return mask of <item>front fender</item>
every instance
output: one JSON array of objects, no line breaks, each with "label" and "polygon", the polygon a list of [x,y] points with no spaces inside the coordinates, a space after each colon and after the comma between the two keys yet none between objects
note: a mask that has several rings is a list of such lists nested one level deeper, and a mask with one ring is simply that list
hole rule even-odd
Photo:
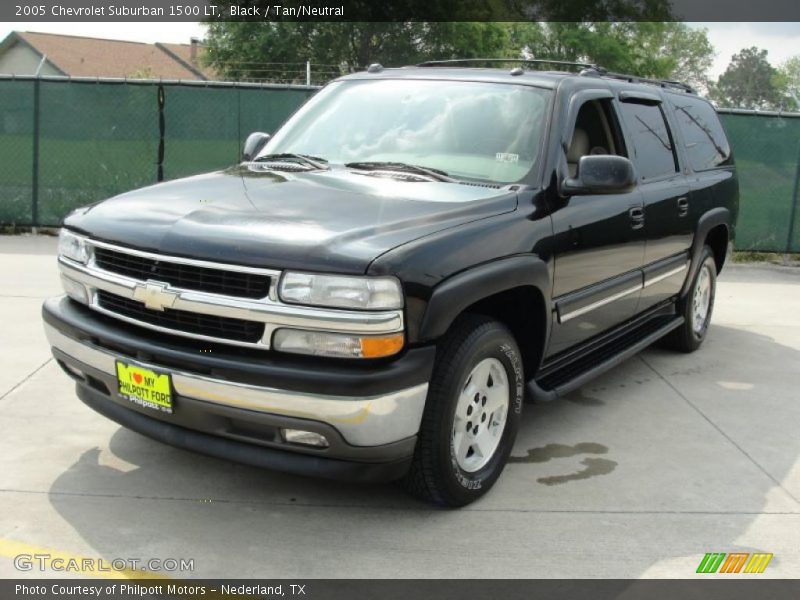
[{"label": "front fender", "polygon": [[513,256],[482,264],[452,276],[440,283],[434,288],[421,322],[419,334],[419,341],[430,341],[441,337],[460,314],[471,305],[490,296],[519,287],[532,286],[541,293],[546,314],[544,320],[546,330],[542,339],[549,339],[551,304],[551,288],[552,276],[547,264],[536,255],[527,254]]}]

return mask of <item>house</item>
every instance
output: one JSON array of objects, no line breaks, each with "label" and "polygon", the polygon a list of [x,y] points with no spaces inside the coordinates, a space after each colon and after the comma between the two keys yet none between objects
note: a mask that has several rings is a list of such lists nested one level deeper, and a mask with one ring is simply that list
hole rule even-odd
[{"label": "house", "polygon": [[15,75],[49,75],[78,77],[163,79],[168,80],[217,80],[214,70],[203,65],[201,59],[204,49],[200,41],[195,38],[188,44],[145,43],[56,34],[13,31],[0,44],[0,74]]}]

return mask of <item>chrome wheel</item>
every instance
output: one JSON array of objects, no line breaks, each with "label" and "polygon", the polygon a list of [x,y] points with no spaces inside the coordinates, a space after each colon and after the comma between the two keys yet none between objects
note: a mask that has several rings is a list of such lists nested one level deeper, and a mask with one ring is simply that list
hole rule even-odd
[{"label": "chrome wheel", "polygon": [[475,472],[485,466],[495,454],[504,431],[510,402],[510,388],[506,371],[502,363],[496,358],[486,358],[476,365],[467,378],[457,403],[452,432],[452,442],[453,454],[459,467],[466,472]]},{"label": "chrome wheel", "polygon": [[705,264],[701,268],[695,286],[692,302],[692,321],[693,331],[697,334],[701,334],[705,328],[710,306],[712,290],[712,278],[709,269],[709,265]]}]

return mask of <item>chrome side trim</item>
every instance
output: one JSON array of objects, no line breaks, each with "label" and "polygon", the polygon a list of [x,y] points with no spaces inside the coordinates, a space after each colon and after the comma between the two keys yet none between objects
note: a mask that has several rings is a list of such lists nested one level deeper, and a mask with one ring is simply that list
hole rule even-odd
[{"label": "chrome side trim", "polygon": [[267,298],[255,300],[165,286],[168,290],[176,295],[171,307],[177,310],[265,323],[265,332],[259,343],[238,342],[225,338],[208,337],[162,327],[126,317],[98,306],[96,291],[101,290],[136,301],[136,288],[142,286],[142,281],[79,263],[60,257],[58,262],[61,274],[88,287],[91,308],[106,315],[150,329],[196,339],[268,350],[274,330],[283,327],[354,334],[383,335],[404,331],[403,310],[382,311],[378,312],[320,308],[289,304]]},{"label": "chrome side trim", "polygon": [[599,300],[590,304],[565,314],[559,314],[559,322],[563,323],[601,307],[635,292],[640,291],[643,287],[642,283],[636,285]]},{"label": "chrome side trim", "polygon": [[311,394],[243,384],[170,369],[93,347],[65,335],[49,324],[45,324],[45,332],[50,345],[79,362],[116,377],[115,361],[118,359],[140,365],[151,370],[170,373],[176,395],[221,405],[253,411],[300,418],[323,422],[335,427],[350,444],[361,446],[383,445],[407,438],[418,433],[427,395],[428,383],[423,383],[413,387],[377,396],[351,397]]},{"label": "chrome side trim", "polygon": [[688,265],[688,262],[677,267],[649,279],[646,279],[643,287],[647,287],[654,284],[673,276],[686,270]]}]

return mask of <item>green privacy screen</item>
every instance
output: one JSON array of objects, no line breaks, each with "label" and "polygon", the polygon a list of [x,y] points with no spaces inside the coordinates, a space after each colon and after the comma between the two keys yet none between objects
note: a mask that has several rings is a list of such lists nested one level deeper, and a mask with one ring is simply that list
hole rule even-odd
[{"label": "green privacy screen", "polygon": [[159,136],[156,88],[151,86],[119,85],[99,85],[92,83],[67,84],[43,81],[40,85],[40,131],[38,209],[39,222],[48,225],[57,224],[70,210],[155,181],[157,149]]},{"label": "green privacy screen", "polygon": [[[70,210],[159,180],[176,178],[227,167],[237,161],[242,141],[252,131],[274,132],[315,90],[301,87],[143,82],[82,81],[44,78],[40,80],[0,78],[0,224],[57,226]],[[760,115],[722,111],[721,117],[733,147],[740,181],[740,209],[736,245],[738,249],[800,253],[800,215],[797,186],[800,153],[800,116]]]},{"label": "green privacy screen", "polygon": [[29,81],[11,81],[0,81],[0,224],[19,223],[28,224],[32,222],[32,204],[33,150],[32,146],[34,121],[33,100],[34,84]]},{"label": "green privacy screen", "polygon": [[797,180],[800,167],[800,117],[794,116],[760,115],[723,112],[720,116],[731,143],[738,171],[740,190],[740,210],[737,230],[736,249],[782,252],[800,252],[800,212],[797,208],[798,197]]},{"label": "green privacy screen", "polygon": [[149,82],[91,81],[55,79],[7,79],[0,79],[0,224],[57,226],[72,209],[159,181],[159,174],[165,180],[222,168],[237,162],[243,139],[252,131],[272,132],[315,92],[313,88],[300,88]]},{"label": "green privacy screen", "polygon": [[272,133],[311,95],[308,90],[231,87],[226,88],[216,87],[167,87],[165,91],[165,149],[164,172],[166,180],[204,172],[228,166],[238,158],[242,142],[248,134],[257,131]]}]

